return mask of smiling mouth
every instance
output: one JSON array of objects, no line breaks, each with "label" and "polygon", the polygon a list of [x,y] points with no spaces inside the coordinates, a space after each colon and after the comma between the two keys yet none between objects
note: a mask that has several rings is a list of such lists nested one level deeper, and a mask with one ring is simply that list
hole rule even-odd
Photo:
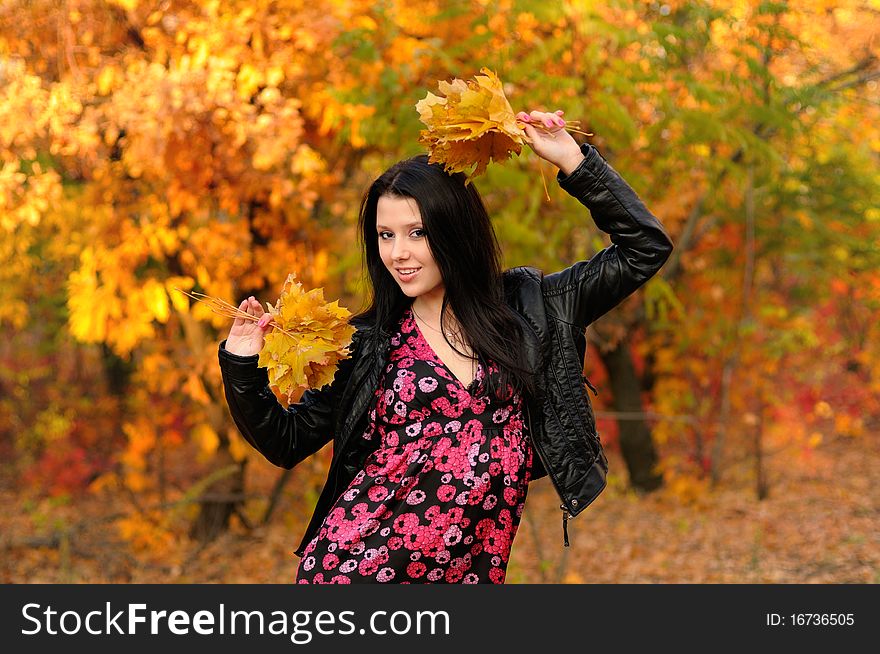
[{"label": "smiling mouth", "polygon": [[413,280],[415,276],[422,268],[415,268],[413,269],[396,269],[400,281],[406,283]]}]

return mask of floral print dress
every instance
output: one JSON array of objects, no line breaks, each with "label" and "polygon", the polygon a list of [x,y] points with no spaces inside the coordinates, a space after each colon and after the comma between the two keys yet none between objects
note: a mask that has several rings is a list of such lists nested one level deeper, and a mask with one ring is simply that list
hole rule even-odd
[{"label": "floral print dress", "polygon": [[392,339],[388,363],[376,394],[368,426],[360,438],[379,439],[375,450],[329,512],[314,539],[305,548],[297,574],[298,583],[504,583],[511,547],[521,518],[531,474],[533,451],[524,425],[522,397],[508,385],[503,402],[486,392],[486,375],[498,375],[498,366],[490,360],[488,371],[479,363],[474,381],[466,388],[439,359],[419,330],[410,308],[406,310]]}]

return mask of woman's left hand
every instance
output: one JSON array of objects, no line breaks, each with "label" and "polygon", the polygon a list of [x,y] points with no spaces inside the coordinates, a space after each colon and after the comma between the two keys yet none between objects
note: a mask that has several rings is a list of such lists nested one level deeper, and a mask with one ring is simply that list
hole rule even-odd
[{"label": "woman's left hand", "polygon": [[[564,129],[565,121],[562,117],[563,111],[558,110],[553,113],[536,111],[516,113],[516,117],[521,123],[526,134],[531,140],[530,146],[537,155],[559,168],[565,176],[570,174],[584,158],[579,146],[572,136]],[[534,124],[540,124],[543,128],[536,128]]]}]

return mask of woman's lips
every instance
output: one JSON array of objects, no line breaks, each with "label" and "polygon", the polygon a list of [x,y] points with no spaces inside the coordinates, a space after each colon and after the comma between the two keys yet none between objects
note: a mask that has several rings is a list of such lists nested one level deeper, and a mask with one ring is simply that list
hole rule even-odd
[{"label": "woman's lips", "polygon": [[397,270],[398,275],[399,279],[403,282],[408,282],[414,279],[414,278],[422,268],[417,268],[414,272],[407,274],[402,273],[400,269]]}]

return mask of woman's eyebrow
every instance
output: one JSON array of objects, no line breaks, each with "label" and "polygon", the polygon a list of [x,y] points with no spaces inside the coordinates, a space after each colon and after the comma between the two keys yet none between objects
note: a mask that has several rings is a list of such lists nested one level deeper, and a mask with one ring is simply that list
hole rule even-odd
[{"label": "woman's eyebrow", "polygon": [[[403,226],[406,228],[410,228],[416,226],[420,226],[422,225],[421,221],[415,221],[417,222],[412,222],[405,225]],[[391,229],[386,226],[381,224],[377,224],[377,229]]]}]

